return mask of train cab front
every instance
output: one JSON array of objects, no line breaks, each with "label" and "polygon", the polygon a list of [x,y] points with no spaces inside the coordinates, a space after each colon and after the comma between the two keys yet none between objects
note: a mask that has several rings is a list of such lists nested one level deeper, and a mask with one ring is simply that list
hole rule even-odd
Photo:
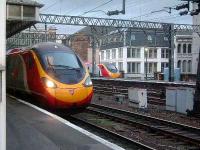
[{"label": "train cab front", "polygon": [[79,108],[87,106],[90,102],[92,98],[93,92],[93,86],[88,72],[79,58],[71,49],[67,49],[62,50],[58,49],[60,47],[58,46],[57,50],[43,52],[40,56],[45,73],[42,77],[43,82],[45,86],[46,90],[48,94],[46,95],[51,95],[47,98],[47,102],[49,99],[49,102],[50,106],[54,108],[61,109]]},{"label": "train cab front", "polygon": [[118,70],[113,64],[106,63],[104,64],[100,64],[98,65],[101,71],[101,73],[103,77],[114,78],[120,78],[121,76],[121,75]]}]

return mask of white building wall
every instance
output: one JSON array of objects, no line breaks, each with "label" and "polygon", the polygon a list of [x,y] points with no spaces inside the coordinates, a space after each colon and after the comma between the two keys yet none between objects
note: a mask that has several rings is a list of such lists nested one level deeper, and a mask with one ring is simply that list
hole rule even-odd
[{"label": "white building wall", "polygon": [[146,48],[142,47],[141,50],[141,61],[142,59],[141,64],[141,73],[143,76],[141,77],[144,77],[144,73],[145,67],[144,66],[146,59],[144,55],[145,50],[144,49]]},{"label": "white building wall", "polygon": [[[197,33],[193,33],[193,37],[192,50],[192,67],[193,65],[192,70],[192,74],[196,74],[197,72],[197,67],[199,59],[198,60],[198,55],[200,48],[200,39]],[[195,25],[199,25],[200,23],[200,14],[196,16],[193,16],[193,24]],[[195,10],[197,7],[196,3],[195,2],[193,6]]]},{"label": "white building wall", "polygon": [[161,57],[161,48],[158,48],[157,55],[157,63],[158,61],[157,66],[157,72],[161,72],[161,60],[162,62]]},{"label": "white building wall", "polygon": [[127,47],[123,47],[123,69],[126,74],[127,72]]},{"label": "white building wall", "polygon": [[[114,63],[116,63],[116,67],[120,67],[118,65],[119,62],[123,62],[123,69],[126,75],[126,77],[140,78],[144,79],[145,75],[145,66],[144,66],[146,61],[145,54],[144,56],[145,51],[145,47],[133,47],[136,48],[140,48],[140,58],[127,58],[127,48],[129,47],[123,47],[123,58],[119,58],[119,48],[116,48],[116,59],[112,59],[112,51],[110,48],[110,58],[108,59],[106,59],[106,51],[108,50],[101,50],[100,53],[103,51],[104,51],[104,60],[101,59],[101,62]],[[157,47],[157,58],[147,58],[147,62],[156,62],[157,64],[157,72],[161,72],[161,63],[164,62],[168,62],[168,58],[161,58],[161,47]],[[127,62],[140,62],[140,73],[136,74],[130,74],[132,73],[127,74]],[[153,74],[148,74],[149,77],[153,77],[154,74],[152,73]],[[165,48],[167,47],[162,47]],[[101,57],[101,54],[100,55]]]}]

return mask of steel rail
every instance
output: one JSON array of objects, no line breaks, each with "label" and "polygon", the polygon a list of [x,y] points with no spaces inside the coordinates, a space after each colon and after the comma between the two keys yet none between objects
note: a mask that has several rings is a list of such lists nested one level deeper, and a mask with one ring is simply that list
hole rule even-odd
[{"label": "steel rail", "polygon": [[141,114],[137,113],[124,110],[120,109],[107,106],[95,104],[94,103],[90,104],[91,107],[95,107],[97,108],[110,110],[123,114],[133,117],[145,118],[146,120],[159,122],[165,124],[169,125],[173,127],[177,127],[182,128],[186,130],[191,130],[189,131],[195,132],[200,134],[200,128],[195,127],[184,124],[179,123],[170,121],[169,120],[165,120],[163,119],[150,116],[148,116]]},{"label": "steel rail", "polygon": [[129,144],[134,146],[138,146],[136,147],[141,148],[145,150],[155,150],[155,149],[151,147],[139,142],[134,140],[121,135],[107,129],[96,125],[92,123],[90,123],[82,119],[72,116],[71,115],[68,119],[72,122],[76,124],[78,121],[78,123],[80,127],[80,123],[87,126],[88,127],[95,129],[93,130],[98,130],[100,132],[113,137],[114,138],[119,140],[121,142],[119,143],[124,143]]},{"label": "steel rail", "polygon": [[[200,141],[199,136],[196,138],[192,137],[188,137],[188,134],[190,133],[184,134],[183,135],[183,130],[181,133],[180,130],[176,134],[176,132],[169,128],[166,128],[169,126],[156,126],[146,123],[141,122],[141,120],[139,121],[128,120],[128,119],[120,117],[114,115],[99,111],[88,108],[87,111],[88,111],[98,114],[102,115],[111,119],[112,119],[116,120],[120,122],[124,122],[129,124],[136,125],[139,127],[143,127],[142,128],[150,130],[155,132],[159,132],[165,135],[172,136],[170,137],[175,138],[180,140],[179,138],[181,138],[181,140],[186,142],[186,143],[190,143],[196,145],[196,146],[200,146]],[[146,118],[143,120],[147,121]]]}]

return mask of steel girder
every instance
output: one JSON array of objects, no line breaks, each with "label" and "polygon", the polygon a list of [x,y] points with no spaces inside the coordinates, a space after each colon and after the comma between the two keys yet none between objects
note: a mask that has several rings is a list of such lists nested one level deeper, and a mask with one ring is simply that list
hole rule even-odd
[{"label": "steel girder", "polygon": [[40,42],[44,42],[48,41],[55,42],[57,40],[67,40],[69,35],[63,34],[53,34],[37,33],[21,32],[22,33],[18,33],[7,39],[7,48],[20,47],[24,47],[36,44]]},{"label": "steel girder", "polygon": [[17,39],[15,40],[22,39],[41,39],[47,37],[45,38],[50,39],[61,40],[68,39],[69,35],[65,34],[55,34],[47,33],[45,36],[45,33],[37,33],[37,31],[35,32],[30,33],[28,32],[21,32],[16,34],[9,38],[10,39]]},{"label": "steel girder", "polygon": [[[40,14],[40,21],[41,23],[52,24],[74,25],[85,26],[100,26],[107,27],[126,28],[142,29],[149,30],[165,30],[163,29],[167,27],[165,26],[169,26],[172,24],[168,23],[150,22],[145,21],[125,20],[119,19],[99,18],[92,17],[72,16],[61,15],[47,14]],[[177,31],[189,31],[200,32],[200,26],[198,25],[178,24],[174,24],[174,30]]]}]

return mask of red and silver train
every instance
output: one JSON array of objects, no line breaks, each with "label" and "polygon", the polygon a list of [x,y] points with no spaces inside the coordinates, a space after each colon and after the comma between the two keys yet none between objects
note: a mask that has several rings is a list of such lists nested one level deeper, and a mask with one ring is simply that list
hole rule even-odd
[{"label": "red and silver train", "polygon": [[31,95],[38,99],[40,103],[51,108],[62,109],[79,108],[83,108],[87,106],[90,102],[92,98],[93,92],[93,86],[88,71],[84,65],[79,58],[72,49],[61,44],[50,42],[46,42],[35,45],[31,48],[23,49],[18,48],[9,50],[7,54],[7,90],[12,92],[23,93]]}]

